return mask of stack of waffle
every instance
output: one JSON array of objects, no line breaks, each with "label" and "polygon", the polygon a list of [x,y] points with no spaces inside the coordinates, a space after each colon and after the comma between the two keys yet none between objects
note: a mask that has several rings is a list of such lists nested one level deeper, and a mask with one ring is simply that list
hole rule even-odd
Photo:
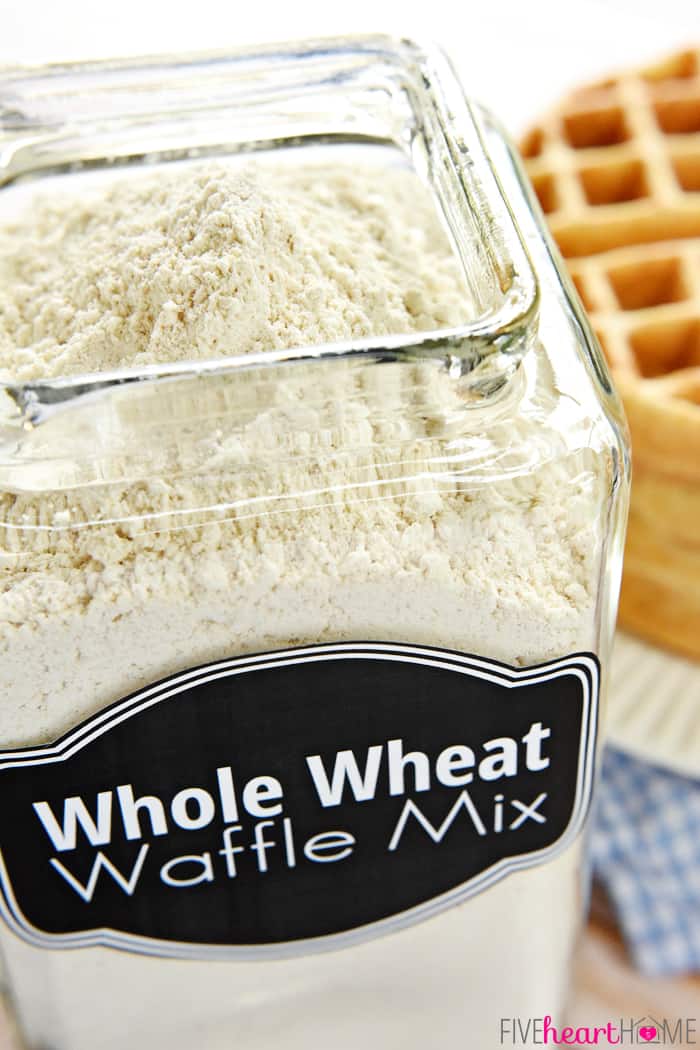
[{"label": "stack of waffle", "polygon": [[603,348],[626,410],[632,436],[633,488],[620,609],[620,624],[653,641],[700,659],[700,52],[686,51],[653,68],[622,75],[574,92],[525,136],[521,148],[532,184]]}]

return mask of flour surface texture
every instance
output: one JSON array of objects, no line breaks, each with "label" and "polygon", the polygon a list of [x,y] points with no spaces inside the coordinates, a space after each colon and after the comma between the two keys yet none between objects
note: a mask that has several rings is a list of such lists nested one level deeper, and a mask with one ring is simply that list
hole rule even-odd
[{"label": "flour surface texture", "polygon": [[[66,805],[82,793],[46,779],[30,832],[57,860],[43,875],[70,896],[74,926],[48,933],[68,937],[124,918],[128,935],[167,940],[170,928],[130,925],[139,875],[156,880],[164,915],[203,894],[254,894],[241,922],[260,904],[262,919],[235,942],[240,949],[294,942],[293,950],[213,958],[196,944],[234,944],[232,932],[197,937],[183,920],[176,933],[182,952],[131,953],[104,941],[47,950],[6,926],[1,933],[5,961],[29,1045],[114,1050],[134,1041],[150,1050],[243,1047],[419,1047],[465,1043],[486,1050],[499,1046],[499,1017],[560,1015],[581,909],[580,837],[563,835],[589,771],[595,728],[579,670],[572,672],[570,707],[582,712],[572,729],[560,682],[576,655],[598,652],[600,583],[610,484],[608,457],[580,435],[592,430],[583,394],[571,438],[558,421],[559,389],[548,357],[534,348],[518,378],[487,413],[470,403],[465,379],[437,357],[383,363],[351,358],[244,369],[215,388],[185,380],[156,395],[154,417],[122,398],[73,469],[75,483],[0,491],[3,572],[0,599],[1,748],[47,747],[127,697],[137,697],[156,743],[176,719],[156,720],[151,687],[206,669],[178,693],[194,756],[211,705],[211,751],[236,723],[235,682],[242,712],[245,677],[251,757],[261,743],[259,766],[221,754],[175,778],[158,778],[168,759],[153,753],[152,768],[118,766],[130,749],[123,723],[105,733],[104,776],[83,799],[94,818],[101,792],[113,824],[92,828],[92,858],[120,838],[119,870],[136,879],[129,892],[104,870],[89,894],[90,863],[73,852],[88,834],[79,819],[72,843]],[[0,369],[4,378],[24,382],[243,355],[459,326],[474,312],[473,298],[428,194],[412,174],[395,169],[249,166],[204,163],[41,200],[0,230]],[[417,893],[419,863],[395,890],[403,909],[426,907],[417,920],[321,947],[308,941],[393,919],[352,822],[354,812],[386,814],[370,832],[399,866],[412,840],[434,851],[425,872],[446,871],[456,835],[488,857]],[[321,890],[306,925],[271,898],[282,877],[303,880]],[[338,921],[324,906],[345,871],[359,871],[353,892],[363,907]],[[474,705],[450,735],[439,734],[457,703],[437,719],[446,691],[468,681]],[[505,858],[510,872],[444,907],[430,903]],[[322,688],[326,703],[350,714],[332,747],[317,727],[332,717],[303,705]],[[557,783],[571,773],[571,806],[552,840],[537,837],[556,807]],[[150,875],[152,860],[171,834],[190,843],[188,867],[165,852]],[[511,827],[531,844],[507,853],[492,844]],[[536,682],[526,704],[524,682],[543,663],[555,677]],[[266,672],[249,671],[254,654],[271,654]],[[208,678],[236,667],[215,695]],[[300,799],[312,798],[321,823],[308,819]],[[395,703],[396,722],[372,721]],[[106,431],[113,451],[98,455]],[[105,907],[100,924],[84,917]]]},{"label": "flour surface texture", "polygon": [[413,174],[399,168],[388,173],[367,168],[350,171],[240,170],[206,165],[170,178],[121,181],[113,190],[76,200],[46,199],[0,234],[0,367],[22,381],[151,364],[218,357],[448,327],[464,322],[466,288],[429,198]]}]

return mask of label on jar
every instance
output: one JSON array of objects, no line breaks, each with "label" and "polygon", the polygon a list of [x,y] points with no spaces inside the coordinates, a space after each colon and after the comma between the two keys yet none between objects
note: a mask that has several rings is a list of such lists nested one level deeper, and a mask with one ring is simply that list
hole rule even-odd
[{"label": "label on jar", "polygon": [[25,940],[42,947],[107,946],[157,955],[202,958],[283,955],[339,947],[425,919],[482,891],[509,872],[549,861],[576,837],[587,811],[593,773],[599,667],[593,654],[578,654],[534,667],[514,668],[487,659],[421,646],[356,642],[306,647],[226,660],[175,675],[101,711],[53,744],[0,753],[0,874],[4,919]]}]

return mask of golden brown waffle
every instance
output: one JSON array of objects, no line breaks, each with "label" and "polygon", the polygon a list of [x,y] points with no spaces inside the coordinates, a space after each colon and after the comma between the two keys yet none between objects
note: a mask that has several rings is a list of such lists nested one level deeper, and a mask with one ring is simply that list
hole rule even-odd
[{"label": "golden brown waffle", "polygon": [[700,50],[678,53],[655,67],[621,75],[574,92],[524,137],[522,151],[533,186],[606,354],[628,415],[633,445],[633,489],[620,610],[620,623],[645,637],[700,658]]}]

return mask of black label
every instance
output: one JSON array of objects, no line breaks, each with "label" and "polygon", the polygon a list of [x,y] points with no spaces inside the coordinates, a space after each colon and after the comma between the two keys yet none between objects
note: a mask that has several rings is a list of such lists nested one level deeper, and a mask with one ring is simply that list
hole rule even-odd
[{"label": "black label", "polygon": [[591,785],[598,688],[598,663],[586,653],[525,670],[437,649],[394,644],[354,643],[302,648],[228,660],[172,677],[102,711],[54,744],[0,754],[0,870],[4,917],[20,936],[43,947],[103,945],[162,955],[207,957],[276,954],[335,947],[417,921],[480,890],[510,870],[542,862],[574,838],[586,813]]}]

